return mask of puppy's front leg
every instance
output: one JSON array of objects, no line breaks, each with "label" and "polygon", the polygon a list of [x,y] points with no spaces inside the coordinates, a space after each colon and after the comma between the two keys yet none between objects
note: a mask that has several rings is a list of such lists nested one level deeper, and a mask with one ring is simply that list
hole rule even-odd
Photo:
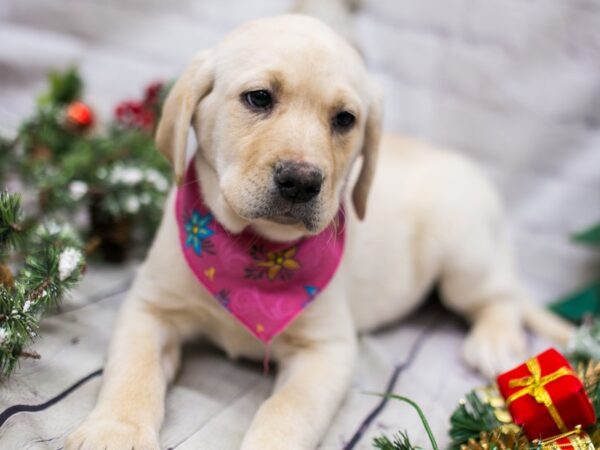
[{"label": "puppy's front leg", "polygon": [[317,343],[307,348],[288,349],[289,353],[282,360],[273,395],[260,407],[243,442],[242,450],[314,450],[318,444],[349,386],[354,366],[356,351],[355,337],[351,335],[343,340]]},{"label": "puppy's front leg", "polygon": [[174,374],[179,361],[179,340],[174,330],[149,306],[139,299],[134,288],[122,308],[110,348],[108,361],[104,370],[103,385],[95,408],[82,425],[68,437],[65,443],[65,450],[104,449],[153,450],[159,448],[158,434],[164,413],[164,399],[167,384]]}]

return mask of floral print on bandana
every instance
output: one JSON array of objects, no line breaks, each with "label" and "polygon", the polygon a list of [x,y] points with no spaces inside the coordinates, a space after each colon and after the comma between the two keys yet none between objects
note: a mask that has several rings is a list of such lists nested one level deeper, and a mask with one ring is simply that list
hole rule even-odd
[{"label": "floral print on bandana", "polygon": [[307,236],[292,242],[273,242],[258,235],[249,227],[238,234],[225,229],[216,219],[203,201],[201,189],[193,163],[188,168],[184,181],[177,191],[175,209],[181,251],[193,276],[206,291],[211,294],[218,306],[261,342],[268,343],[285,329],[312,301],[319,301],[320,294],[332,279],[339,265],[344,251],[344,214],[341,206],[336,219],[341,226],[331,225],[317,235]]},{"label": "floral print on bandana", "polygon": [[186,240],[186,246],[193,248],[196,255],[201,256],[204,248],[204,250],[209,253],[213,253],[213,248],[212,243],[207,239],[214,235],[214,231],[207,226],[212,220],[212,216],[210,213],[203,216],[197,210],[193,210],[191,217],[188,220],[185,225],[185,229],[187,237]]},{"label": "floral print on bandana", "polygon": [[274,251],[266,252],[262,246],[253,246],[250,253],[255,262],[251,267],[246,268],[246,277],[253,279],[261,279],[265,276],[270,282],[277,279],[284,280],[289,280],[297,270],[301,267],[299,262],[294,258],[297,251],[297,247],[292,247],[279,251]]}]

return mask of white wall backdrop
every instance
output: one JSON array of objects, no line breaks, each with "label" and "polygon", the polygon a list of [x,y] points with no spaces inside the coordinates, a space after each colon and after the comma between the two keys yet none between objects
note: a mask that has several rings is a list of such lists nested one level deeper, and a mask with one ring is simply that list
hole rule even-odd
[{"label": "white wall backdrop", "polygon": [[[600,269],[595,254],[568,242],[568,234],[600,218],[600,0],[366,0],[356,19],[357,39],[386,96],[386,129],[418,135],[463,152],[478,160],[494,178],[503,193],[519,250],[518,254],[526,281],[540,299],[548,300],[592,278]],[[173,0],[168,2],[156,0],[93,1],[89,0],[2,0],[0,6],[0,129],[13,127],[32,110],[35,95],[43,86],[46,71],[72,63],[79,64],[88,86],[88,99],[106,118],[117,101],[137,95],[148,81],[175,76],[194,52],[217,42],[227,31],[243,21],[263,15],[284,12],[289,8],[290,0]]]},{"label": "white wall backdrop", "polygon": [[378,75],[386,93],[388,129],[411,133],[460,150],[478,160],[494,178],[502,191],[514,230],[522,269],[529,284],[542,299],[547,300],[598,274],[600,269],[592,264],[592,253],[572,245],[567,239],[568,234],[599,219],[600,213],[600,2],[591,0],[420,0],[371,0],[358,20],[360,36],[368,61]]}]

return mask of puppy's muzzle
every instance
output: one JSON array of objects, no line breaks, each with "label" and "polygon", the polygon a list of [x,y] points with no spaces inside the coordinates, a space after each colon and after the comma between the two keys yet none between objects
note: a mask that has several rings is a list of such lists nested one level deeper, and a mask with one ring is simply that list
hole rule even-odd
[{"label": "puppy's muzzle", "polygon": [[274,181],[279,195],[285,200],[295,203],[305,203],[313,199],[320,193],[323,182],[323,175],[320,169],[310,164],[304,162],[288,161],[282,161],[276,164],[274,171]]}]

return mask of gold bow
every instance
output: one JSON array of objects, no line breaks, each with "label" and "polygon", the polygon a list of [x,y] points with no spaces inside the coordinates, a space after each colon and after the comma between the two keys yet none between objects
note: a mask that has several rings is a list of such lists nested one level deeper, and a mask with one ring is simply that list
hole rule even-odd
[{"label": "gold bow", "polygon": [[516,400],[526,395],[531,395],[537,402],[545,405],[558,428],[563,434],[568,431],[566,426],[554,404],[552,398],[544,386],[564,376],[572,376],[577,377],[576,373],[569,368],[564,366],[552,373],[542,377],[540,364],[537,358],[531,358],[525,363],[531,375],[521,378],[512,380],[508,383],[511,388],[518,387],[522,388],[508,397],[506,401],[508,406]]}]

